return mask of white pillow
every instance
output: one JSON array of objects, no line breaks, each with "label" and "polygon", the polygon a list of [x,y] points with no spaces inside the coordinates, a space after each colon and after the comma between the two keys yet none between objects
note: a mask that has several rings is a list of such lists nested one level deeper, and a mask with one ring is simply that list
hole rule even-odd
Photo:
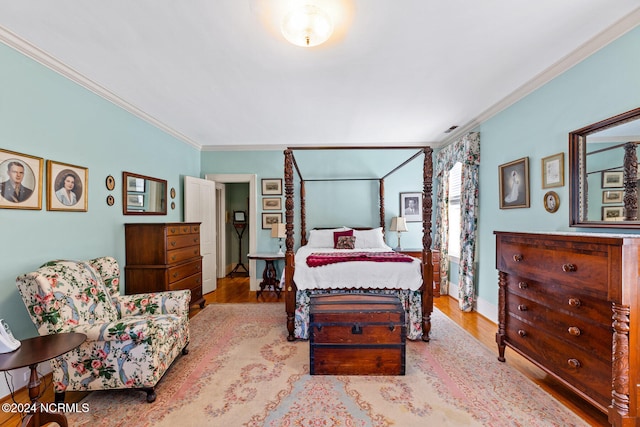
[{"label": "white pillow", "polygon": [[390,247],[385,243],[382,232],[382,228],[380,227],[374,229],[368,230],[354,230],[355,242],[355,249],[375,248],[386,249],[390,249]]},{"label": "white pillow", "polygon": [[308,239],[307,243],[307,247],[322,248],[334,248],[334,232],[347,230],[349,228],[343,227],[331,229],[324,229],[320,230],[314,229],[310,230]]}]

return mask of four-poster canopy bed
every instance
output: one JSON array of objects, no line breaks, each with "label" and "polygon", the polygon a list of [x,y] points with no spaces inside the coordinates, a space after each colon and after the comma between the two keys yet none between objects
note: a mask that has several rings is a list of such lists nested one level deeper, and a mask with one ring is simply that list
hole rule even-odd
[{"label": "four-poster canopy bed", "polygon": [[[303,148],[288,148],[284,153],[286,244],[284,279],[285,307],[287,315],[288,341],[306,337],[304,333],[309,331],[303,324],[308,321],[308,302],[310,293],[321,292],[368,292],[397,293],[407,312],[408,338],[428,341],[431,328],[431,314],[433,310],[433,272],[431,246],[432,186],[433,167],[432,162],[432,149],[428,147],[307,147]],[[368,149],[391,149],[396,150],[419,149],[417,153],[380,178],[370,178],[379,182],[379,207],[380,219],[379,228],[369,227],[351,228],[343,227],[327,230],[312,230],[307,237],[305,181],[294,156],[294,150],[346,150]],[[306,252],[300,250],[307,245],[316,248],[325,245],[311,244],[311,236],[315,231],[315,241],[328,238],[333,234],[334,243],[342,231],[353,230],[356,249],[358,244],[367,249],[358,249],[359,256],[369,257],[371,251],[392,251],[384,242],[385,218],[384,195],[384,179],[423,154],[422,227],[423,231],[421,259],[411,259],[412,266],[407,262],[378,262],[354,261],[316,267],[316,271],[310,272],[305,262],[306,256],[315,249],[305,248]],[[297,256],[294,251],[294,168],[300,181],[300,225],[301,247]],[[355,282],[351,285],[337,285],[333,278],[345,276],[349,269],[358,269],[348,277]],[[368,286],[366,277],[376,277],[389,281]],[[313,179],[313,181],[345,181],[349,178],[332,178],[328,179]],[[317,269],[328,272],[334,269],[333,275],[321,276]],[[383,242],[364,245],[365,241],[378,241]],[[330,256],[324,252],[320,254],[320,258]],[[364,277],[364,282],[358,282],[357,277]],[[374,257],[385,255],[377,253]],[[411,274],[418,275],[417,280]],[[394,256],[388,252],[386,256]]]}]

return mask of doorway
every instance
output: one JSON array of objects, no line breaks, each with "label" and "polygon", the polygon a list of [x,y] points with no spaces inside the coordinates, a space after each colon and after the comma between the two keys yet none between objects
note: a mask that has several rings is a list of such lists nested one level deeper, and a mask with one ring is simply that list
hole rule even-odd
[{"label": "doorway", "polygon": [[[243,251],[247,253],[255,253],[257,245],[257,175],[253,174],[206,174],[205,179],[216,182],[222,186],[216,189],[216,198],[222,202],[226,199],[226,184],[235,183],[248,183],[249,187],[248,208],[248,248],[243,247]],[[226,232],[222,233],[221,230],[226,230],[227,214],[228,209],[224,206],[221,208],[219,203],[216,228],[219,232],[217,242],[218,248],[225,248],[226,241],[235,237]],[[258,287],[255,271],[255,260],[248,260],[249,268],[250,290],[257,291]],[[225,272],[227,267],[228,259],[220,259],[223,257],[217,256],[217,262],[223,262],[226,264],[218,264],[219,271]]]}]

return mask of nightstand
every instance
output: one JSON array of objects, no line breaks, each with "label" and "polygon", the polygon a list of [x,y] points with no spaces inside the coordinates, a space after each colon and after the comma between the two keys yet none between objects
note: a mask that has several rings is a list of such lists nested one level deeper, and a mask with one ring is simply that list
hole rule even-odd
[{"label": "nightstand", "polygon": [[[432,250],[433,281],[433,297],[440,297],[440,255],[439,251]],[[394,249],[394,251],[408,255],[417,258],[421,259],[422,255],[422,249],[418,248],[402,248],[400,249]]]}]

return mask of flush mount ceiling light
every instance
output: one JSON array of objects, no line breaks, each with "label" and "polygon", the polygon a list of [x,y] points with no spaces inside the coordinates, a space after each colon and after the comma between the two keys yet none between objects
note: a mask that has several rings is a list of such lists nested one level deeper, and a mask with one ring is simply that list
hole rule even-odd
[{"label": "flush mount ceiling light", "polygon": [[328,14],[316,6],[310,5],[306,5],[301,8],[294,10],[285,16],[281,29],[284,36],[288,41],[295,45],[305,47],[311,47],[319,45],[325,42],[331,35],[333,31],[333,25]]}]

